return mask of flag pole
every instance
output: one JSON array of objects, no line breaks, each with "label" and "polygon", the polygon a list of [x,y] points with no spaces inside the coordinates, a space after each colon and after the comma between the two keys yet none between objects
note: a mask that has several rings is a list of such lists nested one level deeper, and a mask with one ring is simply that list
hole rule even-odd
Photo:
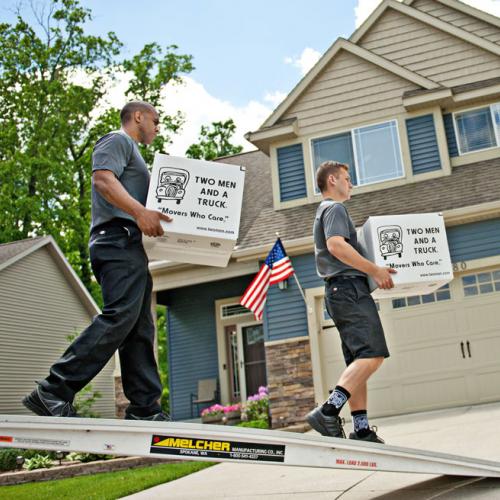
[{"label": "flag pole", "polygon": [[[297,277],[295,270],[294,271],[293,276],[294,276],[296,283],[300,292],[302,296],[307,310],[310,312],[310,308],[308,306],[304,291]],[[277,232],[275,233],[278,239],[280,239],[279,233]]]}]

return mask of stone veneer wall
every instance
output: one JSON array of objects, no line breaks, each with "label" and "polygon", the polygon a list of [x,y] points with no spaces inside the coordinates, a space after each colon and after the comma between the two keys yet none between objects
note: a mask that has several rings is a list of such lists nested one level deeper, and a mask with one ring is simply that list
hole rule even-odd
[{"label": "stone veneer wall", "polygon": [[285,342],[265,344],[266,356],[267,378],[269,392],[272,427],[276,428],[303,423],[308,412],[315,407],[312,367],[309,339],[292,340],[292,339]]}]

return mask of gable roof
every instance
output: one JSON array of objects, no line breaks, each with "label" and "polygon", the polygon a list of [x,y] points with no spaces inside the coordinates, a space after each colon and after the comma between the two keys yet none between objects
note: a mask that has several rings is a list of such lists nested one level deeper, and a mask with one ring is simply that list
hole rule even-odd
[{"label": "gable roof", "polygon": [[32,254],[45,246],[64,276],[91,315],[99,314],[99,308],[69,263],[52,236],[39,237],[26,239],[8,243],[0,244],[0,273],[5,269],[22,259]]},{"label": "gable roof", "polygon": [[[433,0],[441,4],[459,11],[500,28],[500,19],[493,15],[478,9],[468,4],[466,4],[457,0]],[[410,6],[416,1],[414,0],[403,0],[403,4]]]},{"label": "gable roof", "polygon": [[319,74],[335,57],[342,50],[348,52],[402,78],[414,83],[426,89],[434,89],[439,87],[439,84],[425,77],[407,69],[389,60],[351,42],[342,38],[338,38],[335,42],[320,59],[312,69],[307,73],[260,127],[260,130],[269,127],[273,126],[309,85]]},{"label": "gable roof", "polygon": [[[351,36],[348,40],[340,38],[329,48],[316,64],[299,82],[264,122],[257,131],[249,134],[250,136],[275,125],[309,85],[319,74],[336,56],[340,50],[345,50],[380,67],[420,86],[425,90],[444,88],[439,84],[415,72],[401,66],[364,48],[357,45],[360,40],[388,9],[392,9],[421,22],[496,55],[500,57],[500,45],[444,21],[410,6],[414,0],[406,0],[402,3],[396,0],[384,0]],[[456,0],[434,0],[494,25],[500,27],[500,20],[491,15],[467,6]]]},{"label": "gable roof", "polygon": [[449,34],[479,47],[496,55],[500,56],[500,46],[481,37],[424,12],[407,5],[396,0],[384,0],[380,6],[375,11],[350,38],[351,42],[356,43],[363,37],[386,10],[390,8],[398,12]]}]

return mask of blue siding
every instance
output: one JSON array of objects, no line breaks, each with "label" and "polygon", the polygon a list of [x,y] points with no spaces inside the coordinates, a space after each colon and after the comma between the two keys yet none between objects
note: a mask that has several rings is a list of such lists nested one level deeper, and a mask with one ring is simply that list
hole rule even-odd
[{"label": "blue siding", "polygon": [[406,125],[412,165],[412,170],[414,174],[418,174],[442,169],[441,165],[438,145],[434,123],[433,114],[421,116],[406,120]]},{"label": "blue siding", "polygon": [[[266,304],[266,309],[264,317],[264,324],[266,335],[266,339],[271,341],[303,336],[308,336],[307,319],[307,313],[304,301],[297,286],[295,278],[291,277],[289,280],[289,288],[281,291],[277,285],[270,287],[268,294],[268,300]],[[291,258],[294,269],[301,284],[304,289],[313,288],[324,285],[324,281],[317,277],[313,253],[306,255],[302,255]]]},{"label": "blue siding", "polygon": [[277,149],[277,154],[280,194],[280,200],[285,201],[307,197],[304,167],[302,144],[297,144]]},{"label": "blue siding", "polygon": [[182,288],[166,293],[166,301],[161,295],[158,300],[160,304],[165,302],[168,307],[168,343],[169,365],[170,405],[173,420],[190,419],[190,393],[196,393],[198,380],[210,378],[218,378],[218,362],[215,311],[215,300],[241,295],[252,279],[252,275]]},{"label": "blue siding", "polygon": [[493,219],[485,221],[478,222],[451,227],[447,229],[447,234],[451,257],[454,262],[483,258],[498,255],[500,254],[500,219]]},{"label": "blue siding", "polygon": [[453,122],[453,118],[451,113],[443,115],[445,131],[447,140],[449,155],[450,157],[454,157],[459,156],[457,142]]}]

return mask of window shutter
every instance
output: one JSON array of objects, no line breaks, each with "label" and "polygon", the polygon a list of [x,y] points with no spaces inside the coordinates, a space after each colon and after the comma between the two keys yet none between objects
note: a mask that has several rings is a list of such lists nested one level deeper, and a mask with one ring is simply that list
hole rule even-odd
[{"label": "window shutter", "polygon": [[454,129],[452,113],[444,114],[443,116],[445,131],[448,145],[449,157],[455,157],[459,156],[458,153],[458,148]]},{"label": "window shutter", "polygon": [[406,124],[412,165],[412,170],[414,174],[429,172],[441,169],[441,165],[438,145],[434,123],[433,114],[421,116],[405,120]]},{"label": "window shutter", "polygon": [[294,145],[277,149],[277,154],[280,196],[280,200],[285,201],[307,197],[307,192],[305,178],[304,164],[302,144],[296,144]]}]

